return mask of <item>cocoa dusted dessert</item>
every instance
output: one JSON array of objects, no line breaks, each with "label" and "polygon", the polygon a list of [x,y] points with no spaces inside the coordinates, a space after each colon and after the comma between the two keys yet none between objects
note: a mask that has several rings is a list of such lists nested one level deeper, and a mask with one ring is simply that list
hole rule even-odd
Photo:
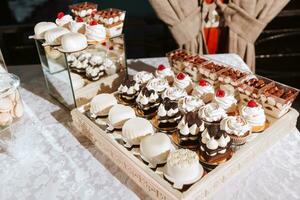
[{"label": "cocoa dusted dessert", "polygon": [[178,107],[178,103],[177,101],[173,101],[168,98],[164,98],[162,102],[158,108],[157,118],[158,126],[159,129],[167,129],[165,130],[171,129],[175,129],[181,119],[181,113]]},{"label": "cocoa dusted dessert", "polygon": [[167,56],[169,60],[170,66],[173,67],[174,71],[177,73],[183,71],[184,68],[183,63],[184,59],[189,56],[187,52],[184,50],[179,49],[174,51],[173,51],[167,54]]},{"label": "cocoa dusted dessert", "polygon": [[200,80],[201,78],[201,76],[199,72],[199,68],[208,60],[204,58],[199,56],[200,55],[195,55],[197,56],[193,56],[186,64],[184,61],[184,72],[191,76],[192,80],[196,82]]},{"label": "cocoa dusted dessert", "polygon": [[241,99],[243,103],[247,103],[248,101],[252,99],[259,100],[262,92],[272,86],[272,81],[266,78],[259,76],[255,76],[245,81],[240,85],[238,87],[240,98]]},{"label": "cocoa dusted dessert", "polygon": [[220,72],[218,80],[222,83],[229,84],[234,85],[232,86],[237,86],[241,84],[247,77],[249,74],[245,72],[240,71],[233,68],[226,68],[228,69],[221,72]]},{"label": "cocoa dusted dessert", "polygon": [[199,145],[199,139],[201,135],[205,128],[204,123],[199,117],[197,111],[193,111],[195,112],[189,112],[185,114],[179,123],[177,127],[177,134],[179,146],[194,147],[200,146]]},{"label": "cocoa dusted dessert", "polygon": [[155,90],[144,87],[141,91],[137,97],[136,101],[138,109],[142,112],[141,113],[142,117],[146,117],[148,116],[150,117],[154,115],[152,114],[155,114],[157,110],[159,105],[160,105],[161,99],[157,92]]},{"label": "cocoa dusted dessert", "polygon": [[127,79],[119,86],[119,87],[117,92],[121,101],[126,104],[134,104],[136,99],[138,95],[140,90],[140,86],[135,80]]},{"label": "cocoa dusted dessert", "polygon": [[210,62],[206,64],[205,64],[201,67],[199,68],[199,72],[206,77],[212,80],[212,81],[216,81],[218,78],[218,73],[226,69],[226,66],[225,66],[221,64],[219,64],[215,62]]},{"label": "cocoa dusted dessert", "polygon": [[98,5],[90,2],[83,2],[81,3],[80,3],[72,5],[69,6],[70,9],[75,18],[81,17],[80,18],[84,19],[84,21],[90,21],[86,18],[88,18],[94,14],[97,10]]},{"label": "cocoa dusted dessert", "polygon": [[299,92],[299,90],[276,82],[269,88],[263,91],[261,95],[261,99],[263,106],[264,109],[266,113],[276,118],[279,118],[289,111],[290,108],[293,102],[296,98]]},{"label": "cocoa dusted dessert", "polygon": [[122,32],[126,12],[118,9],[113,9],[111,8],[106,10],[101,10],[95,13],[94,15],[94,19],[99,23],[104,25],[108,31],[109,37],[114,37],[120,35]]}]

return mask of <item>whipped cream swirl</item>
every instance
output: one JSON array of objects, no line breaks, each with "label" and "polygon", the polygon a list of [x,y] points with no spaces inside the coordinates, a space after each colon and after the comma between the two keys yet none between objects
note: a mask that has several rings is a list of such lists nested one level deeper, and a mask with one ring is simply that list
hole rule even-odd
[{"label": "whipped cream swirl", "polygon": [[76,33],[83,29],[85,25],[85,24],[86,23],[82,22],[71,21],[69,25],[69,30],[72,32]]},{"label": "whipped cream swirl", "polygon": [[151,89],[159,93],[161,93],[169,87],[169,85],[167,81],[168,80],[163,79],[155,78],[153,79],[148,82],[146,87],[149,89]]},{"label": "whipped cream swirl", "polygon": [[203,101],[200,99],[196,97],[192,96],[187,96],[180,98],[178,103],[179,105],[180,110],[183,112],[189,112],[197,110],[199,108],[204,105]]},{"label": "whipped cream swirl", "polygon": [[55,21],[58,26],[63,26],[72,21],[73,21],[72,16],[70,15],[64,15],[63,17],[55,19],[57,20]]},{"label": "whipped cream swirl", "polygon": [[171,76],[169,77],[174,77],[174,73],[170,67],[167,67],[162,70],[158,70],[158,68],[155,72],[155,76],[158,78],[164,79],[165,78]]},{"label": "whipped cream swirl", "polygon": [[207,82],[205,86],[196,85],[193,90],[192,96],[193,95],[200,98],[204,95],[207,94],[214,94],[214,87],[210,84]]},{"label": "whipped cream swirl", "polygon": [[217,104],[215,103],[210,103],[200,108],[198,113],[199,117],[205,121],[210,122],[217,122],[221,120],[226,117],[227,117],[226,111]]},{"label": "whipped cream swirl", "polygon": [[220,126],[221,130],[224,130],[226,133],[238,136],[243,136],[248,132],[250,131],[251,127],[250,125],[243,117],[239,116],[228,116],[221,121]]},{"label": "whipped cream swirl", "polygon": [[104,26],[100,24],[96,24],[98,25],[90,25],[86,26],[86,30],[85,34],[88,40],[91,41],[102,41],[106,39],[106,30]]},{"label": "whipped cream swirl", "polygon": [[187,75],[185,75],[183,79],[179,79],[176,77],[174,82],[174,86],[175,86],[181,89],[186,89],[191,83],[191,78]]},{"label": "whipped cream swirl", "polygon": [[259,103],[256,107],[252,107],[244,106],[241,108],[241,114],[245,119],[251,126],[260,126],[264,125],[266,121],[266,117],[264,111],[264,110],[260,104]]},{"label": "whipped cream swirl", "polygon": [[227,90],[225,90],[225,96],[221,97],[215,96],[214,98],[214,102],[215,102],[220,105],[220,107],[226,110],[232,106],[232,105],[237,103],[237,101],[234,97],[232,93]]},{"label": "whipped cream swirl", "polygon": [[154,78],[153,74],[149,72],[143,71],[141,71],[137,73],[133,76],[133,81],[134,79],[137,83],[141,84],[144,84],[148,82],[149,81]]},{"label": "whipped cream swirl", "polygon": [[171,100],[178,100],[178,99],[187,95],[186,91],[182,89],[175,87],[171,87],[167,88],[163,93],[162,96],[163,100],[165,98],[169,98]]}]

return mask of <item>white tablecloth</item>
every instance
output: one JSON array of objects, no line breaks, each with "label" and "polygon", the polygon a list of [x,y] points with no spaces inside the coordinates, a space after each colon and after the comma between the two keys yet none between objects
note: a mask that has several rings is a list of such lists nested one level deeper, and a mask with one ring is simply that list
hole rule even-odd
[{"label": "white tablecloth", "polygon": [[[22,88],[21,93],[26,106],[25,116],[11,127],[10,134],[6,132],[0,136],[0,145],[5,148],[0,154],[0,199],[28,199],[33,200],[40,199],[128,199],[149,198],[133,182],[94,147],[87,139],[83,137],[72,127],[69,113],[52,99],[45,95],[44,88],[37,85],[44,79],[40,78],[32,81],[38,87],[23,86],[31,91]],[[290,130],[290,134],[276,144],[264,154],[258,157],[253,166],[240,172],[222,187],[211,199],[300,199],[300,135],[297,129]],[[150,70],[149,66],[156,66],[162,63],[167,65],[167,60],[163,58],[155,58],[151,59],[142,59],[129,61],[131,68],[128,72],[133,73],[137,70]],[[213,57],[225,62],[230,62],[246,70],[247,66],[236,55],[219,55]]]}]

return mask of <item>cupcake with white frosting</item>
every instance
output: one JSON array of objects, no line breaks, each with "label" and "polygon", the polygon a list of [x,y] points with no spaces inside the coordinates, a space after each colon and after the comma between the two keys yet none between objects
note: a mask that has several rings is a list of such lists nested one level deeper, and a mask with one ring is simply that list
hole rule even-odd
[{"label": "cupcake with white frosting", "polygon": [[219,106],[225,110],[226,110],[227,114],[235,115],[235,114],[237,110],[237,101],[234,96],[234,95],[231,91],[227,90],[224,90],[220,89],[218,90],[217,90],[215,95],[214,98],[213,102],[217,103]]},{"label": "cupcake with white frosting", "polygon": [[95,20],[91,21],[89,25],[86,26],[86,30],[85,34],[88,40],[88,41],[93,42],[100,42],[100,43],[105,41],[106,39],[106,31],[104,26],[100,24],[97,23],[97,21],[93,21]]},{"label": "cupcake with white frosting", "polygon": [[200,99],[194,96],[188,96],[190,95],[183,97],[179,99],[178,103],[179,105],[179,109],[180,109],[182,113],[186,113],[194,111],[198,111],[199,108],[204,105],[204,102]]},{"label": "cupcake with white frosting", "polygon": [[182,72],[181,72],[177,74],[174,81],[174,86],[186,91],[189,95],[192,91],[192,81],[190,77],[186,74]]},{"label": "cupcake with white frosting", "polygon": [[153,74],[149,72],[143,71],[139,71],[141,72],[137,72],[133,77],[133,81],[134,79],[138,84],[143,85],[147,84],[150,80],[154,78]]},{"label": "cupcake with white frosting", "polygon": [[76,21],[74,20],[70,22],[68,26],[70,31],[76,33],[80,33],[84,34],[85,32],[85,27],[86,23],[84,22],[82,18],[76,18]]},{"label": "cupcake with white frosting", "polygon": [[201,107],[198,112],[199,117],[207,123],[220,123],[220,122],[223,118],[227,117],[226,111],[221,107],[218,104],[214,103],[210,103],[206,105]]},{"label": "cupcake with white frosting", "polygon": [[144,87],[139,94],[136,99],[137,106],[140,111],[141,111],[141,115],[146,117],[148,116],[150,117],[154,115],[152,114],[155,114],[157,110],[159,105],[160,105],[161,99],[155,90],[149,89],[146,87]]},{"label": "cupcake with white frosting", "polygon": [[203,79],[200,79],[197,85],[195,85],[193,90],[192,95],[202,99],[205,102],[203,103],[208,103],[212,101],[214,96],[215,91],[213,86],[210,83]]},{"label": "cupcake with white frosting", "polygon": [[175,77],[174,73],[170,67],[167,67],[161,64],[157,67],[157,68],[155,72],[155,76],[158,78],[162,79],[166,79],[169,83],[170,84],[172,84],[174,81],[174,75]]},{"label": "cupcake with white frosting", "polygon": [[249,135],[250,137],[251,131],[251,127],[250,125],[243,117],[239,116],[228,116],[221,121],[220,126],[221,130],[224,130],[232,140],[234,145],[240,145],[245,143]]},{"label": "cupcake with white frosting", "polygon": [[242,107],[240,111],[242,116],[244,117],[246,121],[250,124],[252,128],[252,132],[259,132],[263,131],[266,127],[266,117],[263,107],[262,109],[262,105],[258,104],[255,100],[250,100],[247,105]]},{"label": "cupcake with white frosting", "polygon": [[147,84],[146,87],[149,89],[155,90],[160,96],[168,87],[169,89],[169,84],[167,80],[166,79],[155,78],[151,79]]},{"label": "cupcake with white frosting", "polygon": [[120,85],[117,92],[120,98],[124,103],[129,104],[134,104],[137,97],[139,93],[140,89],[140,84],[139,84],[134,80],[127,79]]},{"label": "cupcake with white frosting", "polygon": [[57,15],[57,17],[55,21],[56,24],[61,27],[66,27],[66,28],[68,27],[70,22],[74,20],[73,19],[71,15],[65,15],[65,13],[63,12],[59,12]]},{"label": "cupcake with white frosting", "polygon": [[167,88],[162,94],[162,97],[163,99],[168,98],[171,100],[175,101],[180,99],[180,98],[185,96],[187,95],[186,91],[177,87],[171,87]]}]

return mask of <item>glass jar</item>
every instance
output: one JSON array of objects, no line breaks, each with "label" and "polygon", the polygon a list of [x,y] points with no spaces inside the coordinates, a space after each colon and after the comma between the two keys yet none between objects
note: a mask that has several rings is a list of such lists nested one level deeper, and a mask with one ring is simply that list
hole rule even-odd
[{"label": "glass jar", "polygon": [[23,104],[19,93],[18,88],[20,84],[20,79],[16,75],[8,73],[0,73],[0,130],[1,130],[13,123],[13,121],[19,118],[23,115]]}]

